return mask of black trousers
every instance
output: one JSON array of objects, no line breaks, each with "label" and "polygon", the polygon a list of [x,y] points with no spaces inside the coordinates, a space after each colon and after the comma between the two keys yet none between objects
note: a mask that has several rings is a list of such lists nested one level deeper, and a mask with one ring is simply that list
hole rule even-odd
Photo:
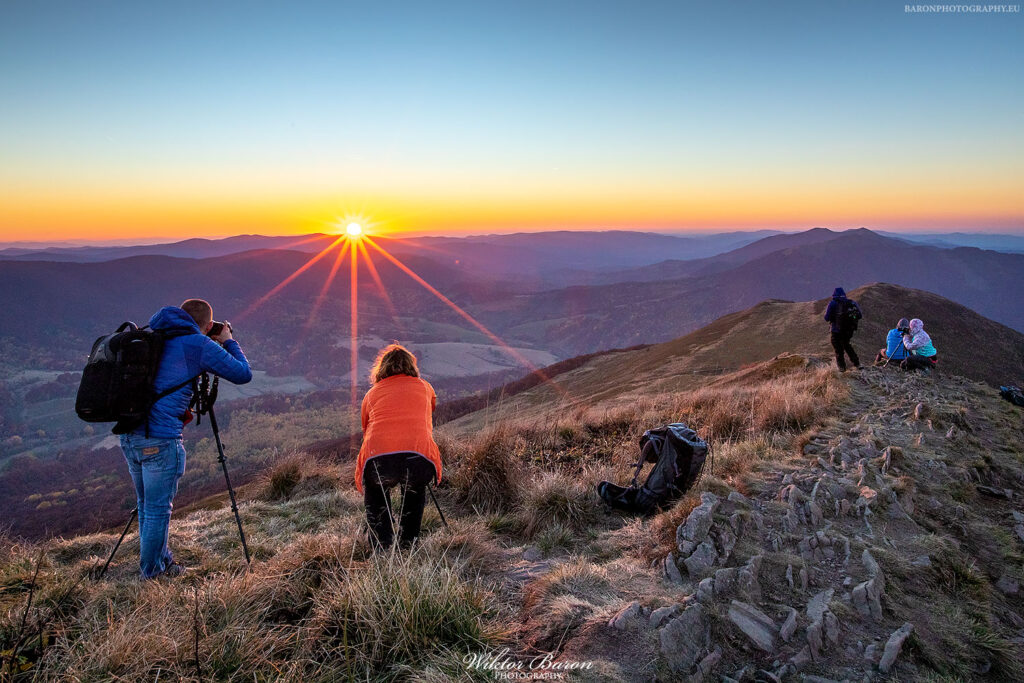
[{"label": "black trousers", "polygon": [[927,357],[912,354],[905,359],[900,367],[907,370],[930,369],[935,367],[937,363],[937,356]]},{"label": "black trousers", "polygon": [[402,547],[409,547],[419,535],[426,496],[427,485],[437,476],[433,462],[422,455],[410,452],[381,455],[372,458],[366,462],[363,474],[364,501],[366,510],[371,546],[376,550],[389,548],[394,540],[394,509],[391,504],[390,489],[399,485],[402,490],[402,501],[398,510],[400,514],[399,531],[399,542]]},{"label": "black trousers", "polygon": [[851,343],[853,331],[831,332],[831,343],[835,351],[836,363],[841,372],[846,370],[846,363],[844,357],[844,352],[849,358],[851,363],[856,367],[860,366],[859,359]]}]

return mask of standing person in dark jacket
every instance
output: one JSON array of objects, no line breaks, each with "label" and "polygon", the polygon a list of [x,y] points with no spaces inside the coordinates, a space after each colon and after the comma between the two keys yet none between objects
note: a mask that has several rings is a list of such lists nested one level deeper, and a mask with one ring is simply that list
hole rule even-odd
[{"label": "standing person in dark jacket", "polygon": [[862,317],[859,307],[855,301],[846,297],[846,293],[842,287],[836,287],[825,312],[823,319],[831,324],[831,343],[835,351],[836,363],[841,372],[845,372],[847,368],[844,355],[848,356],[850,361],[856,369],[860,367],[859,359],[851,343],[852,336],[856,329],[858,320]]},{"label": "standing person in dark jacket", "polygon": [[152,329],[172,333],[166,340],[154,384],[154,392],[160,393],[185,382],[181,388],[157,400],[151,408],[146,421],[132,432],[121,434],[120,441],[136,491],[140,541],[140,567],[142,578],[149,579],[161,575],[174,578],[185,572],[184,567],[174,562],[167,544],[172,505],[185,464],[185,452],[182,441],[182,427],[192,417],[187,413],[193,392],[190,380],[203,372],[210,372],[238,385],[251,381],[252,374],[247,360],[227,324],[215,338],[206,336],[213,326],[213,309],[205,300],[189,299],[179,307],[166,306],[151,317],[149,324]]}]

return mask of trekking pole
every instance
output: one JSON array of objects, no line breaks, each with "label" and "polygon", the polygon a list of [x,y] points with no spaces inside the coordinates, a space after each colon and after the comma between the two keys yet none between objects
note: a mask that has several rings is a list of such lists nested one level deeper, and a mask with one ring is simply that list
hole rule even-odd
[{"label": "trekking pole", "polygon": [[226,464],[226,458],[221,440],[213,406],[209,404],[208,411],[211,425],[219,455],[218,460],[222,467],[230,499],[231,509],[234,515],[237,525],[247,565],[251,565],[251,559],[234,491]]},{"label": "trekking pole", "polygon": [[119,547],[123,541],[127,534],[131,525],[135,519],[139,508],[135,507],[131,512],[130,517],[123,530],[121,535],[110,554],[102,568],[97,574],[95,578],[97,581],[103,578]]},{"label": "trekking pole", "polygon": [[438,512],[441,520],[444,524],[445,528],[450,530],[450,526],[447,522],[433,490],[432,483],[428,481],[428,490]]}]

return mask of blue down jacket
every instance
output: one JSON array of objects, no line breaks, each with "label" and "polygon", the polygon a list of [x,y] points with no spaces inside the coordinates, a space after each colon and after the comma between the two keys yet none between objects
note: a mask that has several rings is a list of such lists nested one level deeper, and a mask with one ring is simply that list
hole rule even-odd
[{"label": "blue down jacket", "polygon": [[[189,333],[167,339],[154,383],[154,390],[159,393],[197,376],[204,371],[217,375],[235,384],[246,384],[252,379],[252,373],[248,362],[238,343],[231,339],[222,346],[202,333],[199,327],[190,315],[179,307],[169,306],[163,308],[151,317],[149,324],[152,329],[168,331],[189,330]],[[148,435],[153,438],[177,438],[181,436],[183,427],[182,417],[186,412],[193,394],[193,387],[190,383],[180,389],[156,401],[151,408],[148,420]],[[145,423],[133,432],[145,435],[147,427]]]}]

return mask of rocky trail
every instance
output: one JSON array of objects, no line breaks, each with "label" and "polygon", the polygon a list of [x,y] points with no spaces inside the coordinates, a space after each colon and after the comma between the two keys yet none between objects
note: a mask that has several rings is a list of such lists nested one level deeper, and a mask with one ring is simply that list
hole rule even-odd
[{"label": "rocky trail", "polygon": [[798,456],[763,469],[756,485],[745,492],[708,489],[676,532],[676,548],[656,564],[675,601],[638,596],[597,628],[586,629],[565,648],[573,656],[634,652],[632,664],[618,671],[632,680],[751,681],[1016,680],[1024,678],[1024,561],[1024,461],[1021,410],[1001,402],[991,388],[956,377],[922,377],[874,367],[849,376],[850,395],[839,416],[806,437]]}]

